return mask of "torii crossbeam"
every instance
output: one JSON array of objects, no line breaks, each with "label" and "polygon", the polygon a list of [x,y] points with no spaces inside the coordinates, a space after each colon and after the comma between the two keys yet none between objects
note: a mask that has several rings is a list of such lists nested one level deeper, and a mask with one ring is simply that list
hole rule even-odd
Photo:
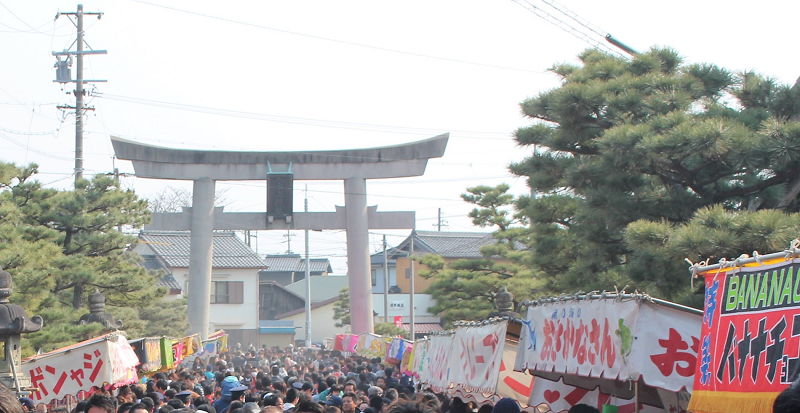
[{"label": "torii crossbeam", "polygon": [[[347,236],[347,251],[352,333],[373,332],[373,309],[371,293],[368,229],[413,229],[415,225],[415,212],[377,212],[376,207],[367,207],[366,179],[397,178],[423,175],[429,159],[443,156],[450,134],[444,134],[428,139],[401,145],[360,149],[321,151],[261,152],[216,151],[175,149],[143,144],[117,137],[111,138],[116,158],[132,161],[136,177],[193,181],[193,204],[182,213],[155,213],[148,230],[191,230],[188,303],[187,310],[192,330],[206,340],[209,330],[210,298],[214,230],[249,230],[294,229],[300,230],[345,229]],[[295,180],[344,180],[345,205],[332,213],[292,213],[291,221],[269,218],[267,213],[224,213],[221,207],[214,208],[215,182],[219,180],[266,180],[268,174],[277,171],[291,171]]]}]

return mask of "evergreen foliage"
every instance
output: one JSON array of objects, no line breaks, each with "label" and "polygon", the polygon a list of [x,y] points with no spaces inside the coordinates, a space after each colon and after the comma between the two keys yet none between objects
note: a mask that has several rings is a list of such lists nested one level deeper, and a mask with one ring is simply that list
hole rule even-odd
[{"label": "evergreen foliage", "polygon": [[336,320],[335,327],[342,327],[350,325],[350,302],[349,289],[346,287],[340,290],[338,300],[334,304],[334,312],[333,319]]},{"label": "evergreen foliage", "polygon": [[37,169],[36,165],[21,167],[7,163],[0,163],[0,267],[12,274],[14,286],[12,301],[23,306],[30,315],[39,314],[44,318],[45,328],[26,337],[27,352],[40,349],[46,351],[96,336],[101,330],[100,324],[76,325],[78,318],[89,311],[86,303],[89,294],[98,288],[106,297],[106,311],[123,320],[128,336],[157,335],[168,329],[173,334],[187,330],[185,310],[178,305],[161,301],[167,290],[156,286],[156,274],[148,273],[136,263],[139,258],[130,248],[138,239],[120,232],[119,227],[139,228],[149,220],[146,201],[139,200],[132,191],[121,190],[113,178],[103,175],[79,181],[75,190],[63,191],[43,188],[40,182],[32,178]]},{"label": "evergreen foliage", "polygon": [[[653,49],[627,60],[590,49],[579,55],[580,64],[559,64],[550,69],[562,79],[560,87],[539,94],[521,103],[522,113],[533,122],[515,132],[517,144],[531,149],[531,156],[510,165],[510,172],[527,180],[532,196],[511,197],[507,186],[470,188],[464,199],[478,206],[470,215],[476,225],[495,227],[500,244],[484,251],[487,256],[508,257],[510,280],[524,273],[529,279],[514,297],[528,299],[539,295],[610,289],[626,286],[664,298],[697,305],[699,300],[689,292],[689,275],[683,258],[733,257],[756,249],[764,253],[784,249],[790,240],[800,236],[796,213],[800,208],[800,90],[749,71],[734,73],[711,64],[684,64],[677,52],[669,49]],[[456,292],[485,275],[489,277],[474,289],[492,290],[491,268],[472,268],[460,262],[436,273],[437,280],[429,291],[438,299],[454,299],[440,288],[449,282]],[[488,304],[471,310],[460,305],[458,317],[471,318],[487,310]]]}]

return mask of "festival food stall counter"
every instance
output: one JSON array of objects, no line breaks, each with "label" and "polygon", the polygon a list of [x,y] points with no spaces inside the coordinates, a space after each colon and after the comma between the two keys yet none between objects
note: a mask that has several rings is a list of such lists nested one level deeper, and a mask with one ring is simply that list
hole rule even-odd
[{"label": "festival food stall counter", "polygon": [[770,255],[750,257],[744,256],[732,261],[721,260],[720,264],[707,266],[703,263],[691,265],[695,276],[702,277],[705,284],[705,306],[701,337],[700,361],[696,368],[694,389],[688,409],[696,413],[771,413],[774,401],[778,394],[800,378],[800,260],[800,242],[794,240],[788,250]]},{"label": "festival food stall counter", "polygon": [[22,370],[30,376],[33,388],[30,396],[36,404],[60,400],[68,396],[73,396],[82,391],[89,391],[93,387],[101,387],[105,385],[120,385],[133,383],[137,381],[136,367],[140,362],[125,337],[125,332],[117,331],[43,354],[30,357],[22,361]]},{"label": "festival food stall counter", "polygon": [[542,411],[562,412],[579,403],[594,405],[601,409],[605,406],[616,406],[618,413],[649,411],[681,412],[686,410],[692,388],[703,312],[641,294],[598,294],[582,294],[525,302],[527,313],[522,321],[523,325],[514,370],[528,372],[537,377],[533,384],[528,403]]}]

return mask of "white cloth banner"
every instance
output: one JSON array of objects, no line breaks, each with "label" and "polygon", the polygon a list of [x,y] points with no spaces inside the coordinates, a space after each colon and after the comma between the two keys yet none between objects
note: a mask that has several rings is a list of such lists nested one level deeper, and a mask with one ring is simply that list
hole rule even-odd
[{"label": "white cloth banner", "polygon": [[476,326],[459,327],[453,337],[453,346],[450,361],[450,373],[448,381],[455,387],[459,387],[471,392],[478,392],[486,394],[495,394],[503,351],[507,326],[507,321],[502,322]]},{"label": "white cloth banner", "polygon": [[520,345],[514,370],[521,371],[527,369],[578,375],[586,377],[600,377],[638,380],[640,377],[650,386],[676,392],[684,389],[692,390],[703,313],[680,309],[655,302],[630,300],[621,302],[614,300],[595,300],[591,301],[566,301],[529,308],[521,333]]},{"label": "white cloth banner", "polygon": [[112,334],[91,340],[28,359],[22,363],[22,371],[31,377],[32,386],[38,390],[32,392],[30,397],[37,403],[48,403],[52,400],[60,400],[67,395],[75,395],[79,392],[89,390],[94,386],[102,386],[106,384],[129,384],[137,381],[136,370],[139,360],[123,335],[113,333]]},{"label": "white cloth banner", "polygon": [[569,301],[550,303],[529,308],[520,339],[520,350],[514,370],[520,371],[524,369],[575,374],[583,376],[613,378],[628,378],[626,359],[630,356],[633,340],[633,332],[638,316],[638,303],[634,301],[592,300],[594,301]]},{"label": "white cloth banner", "polygon": [[[555,382],[537,377],[528,403],[532,406],[537,406],[537,412],[547,412],[551,411],[557,413],[568,411],[573,406],[579,404],[586,404],[602,410],[604,403],[620,407],[617,413],[633,413],[637,410],[634,401],[615,397],[611,395],[602,393],[599,389],[589,390],[565,384],[561,381]],[[663,409],[640,403],[638,412],[647,413],[665,413]]]},{"label": "white cloth banner", "polygon": [[444,392],[450,387],[449,372],[450,360],[453,344],[453,335],[446,336],[435,336],[431,337],[429,347],[424,361],[426,374],[424,376],[427,382],[423,382],[429,385],[435,392]]},{"label": "white cloth banner", "polygon": [[429,377],[427,374],[427,362],[426,357],[427,357],[430,340],[425,339],[414,342],[413,363],[410,369],[413,373],[417,375],[419,381],[425,383],[429,383]]},{"label": "white cloth banner", "polygon": [[649,386],[677,392],[684,388],[692,392],[702,324],[702,314],[694,314],[654,303],[644,302],[641,306],[634,336],[636,340],[628,360],[629,372],[632,377],[641,376]]}]

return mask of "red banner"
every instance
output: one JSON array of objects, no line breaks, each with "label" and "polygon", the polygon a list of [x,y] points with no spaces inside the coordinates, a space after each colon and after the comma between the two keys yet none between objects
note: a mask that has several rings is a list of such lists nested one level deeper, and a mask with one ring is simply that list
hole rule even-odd
[{"label": "red banner", "polygon": [[722,271],[713,270],[705,274],[706,297],[699,358],[696,369],[694,391],[689,408],[692,412],[770,413],[775,397],[800,376],[800,264],[781,260],[770,264]]}]

